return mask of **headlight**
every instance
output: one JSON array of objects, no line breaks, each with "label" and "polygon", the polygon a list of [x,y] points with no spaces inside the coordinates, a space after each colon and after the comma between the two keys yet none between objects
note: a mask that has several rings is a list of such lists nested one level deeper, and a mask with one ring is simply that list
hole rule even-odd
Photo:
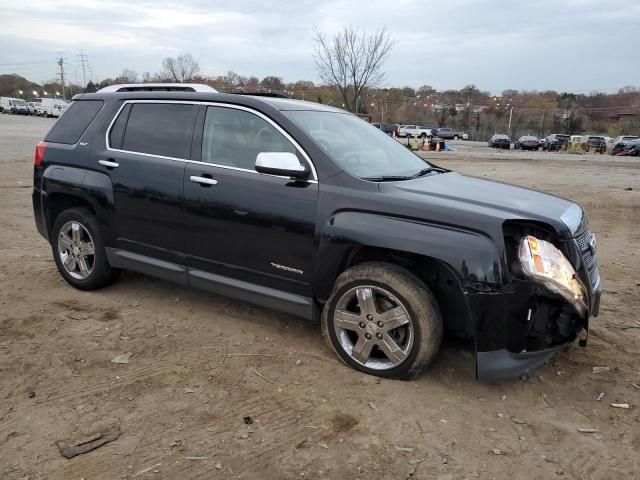
[{"label": "headlight", "polygon": [[576,273],[573,267],[566,257],[553,244],[536,238],[532,236],[526,236],[521,242],[519,248],[519,258],[525,274],[535,281],[544,285],[550,290],[560,295],[568,301],[583,315],[587,309],[584,288],[576,277]]}]

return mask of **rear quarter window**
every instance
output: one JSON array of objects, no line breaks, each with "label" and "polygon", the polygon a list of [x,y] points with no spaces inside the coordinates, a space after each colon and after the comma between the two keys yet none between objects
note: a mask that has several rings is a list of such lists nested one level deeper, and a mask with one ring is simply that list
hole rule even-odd
[{"label": "rear quarter window", "polygon": [[44,140],[48,142],[68,144],[75,144],[81,137],[105,103],[101,100],[88,100],[86,101],[75,101],[67,108],[64,114],[56,122]]}]

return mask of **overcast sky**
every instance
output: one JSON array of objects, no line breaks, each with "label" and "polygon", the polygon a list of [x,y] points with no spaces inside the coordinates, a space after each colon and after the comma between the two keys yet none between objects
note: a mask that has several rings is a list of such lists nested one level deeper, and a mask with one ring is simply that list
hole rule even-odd
[{"label": "overcast sky", "polygon": [[471,83],[484,90],[499,92],[507,88],[536,90],[602,91],[609,92],[626,85],[640,86],[640,0],[502,0],[484,1],[366,0],[301,0],[243,1],[183,0],[179,2],[98,0],[67,0],[58,5],[52,0],[0,0],[0,73],[18,73],[38,83],[55,77],[57,52],[63,51],[70,80],[83,80],[78,55],[83,48],[93,70],[93,80],[116,76],[125,68],[153,73],[160,70],[163,57],[189,52],[198,58],[203,74],[218,75],[231,70],[243,75],[277,75],[290,82],[300,79],[318,80],[313,61],[313,25],[331,34],[347,23],[371,31],[386,26],[397,43],[386,65],[385,86],[419,86],[427,83],[438,89],[459,88]]}]

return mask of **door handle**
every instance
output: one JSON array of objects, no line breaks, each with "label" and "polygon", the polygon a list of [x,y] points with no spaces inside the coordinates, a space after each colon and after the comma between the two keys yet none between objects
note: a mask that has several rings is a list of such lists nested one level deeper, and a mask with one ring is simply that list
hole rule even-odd
[{"label": "door handle", "polygon": [[209,178],[200,176],[190,176],[190,181],[197,183],[202,185],[200,186],[208,186],[215,185],[219,182],[213,178]]},{"label": "door handle", "polygon": [[99,160],[98,162],[99,164],[108,168],[111,169],[119,167],[119,164],[116,162],[108,160]]}]

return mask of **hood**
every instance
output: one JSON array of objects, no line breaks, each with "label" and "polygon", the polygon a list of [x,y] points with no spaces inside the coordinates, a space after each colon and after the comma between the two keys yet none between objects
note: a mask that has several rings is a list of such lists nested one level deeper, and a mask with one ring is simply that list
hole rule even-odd
[{"label": "hood", "polygon": [[464,211],[468,212],[470,218],[481,216],[499,217],[503,220],[516,219],[524,219],[540,221],[549,224],[562,236],[573,236],[581,227],[583,220],[583,212],[581,207],[572,201],[536,190],[452,172],[430,175],[413,180],[387,183],[380,183],[380,191],[409,201],[430,204],[445,204],[451,208],[452,218],[459,217],[459,212]]}]

